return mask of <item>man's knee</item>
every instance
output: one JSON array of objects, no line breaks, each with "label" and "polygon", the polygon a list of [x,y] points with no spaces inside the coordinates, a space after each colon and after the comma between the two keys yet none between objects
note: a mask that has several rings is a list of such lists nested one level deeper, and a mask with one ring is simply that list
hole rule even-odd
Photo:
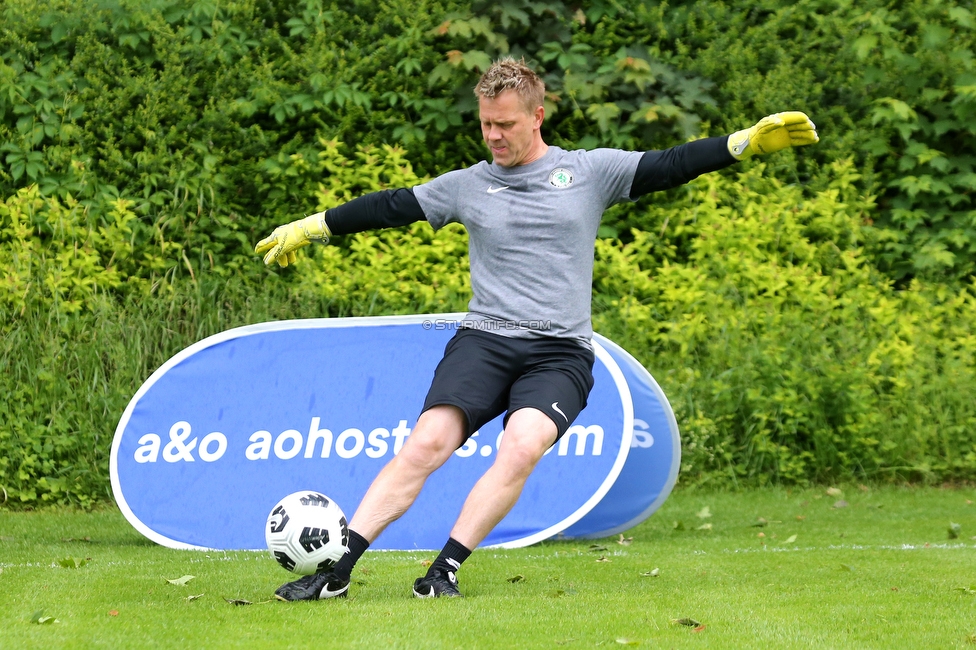
[{"label": "man's knee", "polygon": [[521,475],[529,475],[542,456],[542,453],[538,452],[536,447],[532,445],[522,444],[517,444],[514,440],[506,439],[503,443],[498,455],[496,462],[505,468],[511,473]]},{"label": "man's knee", "polygon": [[514,412],[510,417],[503,436],[497,462],[503,463],[513,471],[526,474],[531,471],[556,439],[557,429],[551,419],[544,413],[536,409],[525,408]]},{"label": "man's knee", "polygon": [[465,427],[465,417],[458,407],[446,405],[432,407],[423,413],[396,458],[401,463],[406,463],[419,469],[431,471],[440,467],[463,442]]}]

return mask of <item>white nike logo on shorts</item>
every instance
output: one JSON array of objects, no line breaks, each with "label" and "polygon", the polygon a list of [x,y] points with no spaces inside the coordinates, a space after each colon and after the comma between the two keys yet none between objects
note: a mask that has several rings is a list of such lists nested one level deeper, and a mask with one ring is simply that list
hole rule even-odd
[{"label": "white nike logo on shorts", "polygon": [[558,413],[568,422],[568,418],[567,417],[558,407],[558,401],[552,404],[551,407]]},{"label": "white nike logo on shorts", "polygon": [[488,189],[487,188],[487,193],[492,194],[494,194],[503,190],[508,189],[509,189],[509,186],[503,186],[498,188],[494,188],[490,185]]}]

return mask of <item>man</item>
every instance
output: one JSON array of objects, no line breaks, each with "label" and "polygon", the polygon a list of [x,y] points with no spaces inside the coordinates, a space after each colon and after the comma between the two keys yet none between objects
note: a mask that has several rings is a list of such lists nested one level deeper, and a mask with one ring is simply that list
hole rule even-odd
[{"label": "man", "polygon": [[[349,550],[330,573],[307,576],[279,588],[275,596],[282,600],[312,600],[346,595],[353,566],[376,537],[411,506],[428,477],[481,426],[506,411],[503,442],[494,463],[471,490],[442,552],[412,587],[417,597],[461,596],[455,574],[471,552],[515,504],[528,477],[546,450],[562,436],[584,406],[593,384],[590,308],[594,244],[602,212],[612,204],[679,185],[752,155],[819,141],[813,123],[801,112],[782,113],[765,118],[755,126],[726,137],[699,140],[663,151],[629,152],[606,149],[572,152],[548,146],[542,138],[544,83],[522,63],[508,57],[493,64],[476,85],[483,138],[493,160],[448,173],[416,187],[372,193],[335,208],[280,227],[255,247],[267,263],[285,266],[296,261],[296,250],[314,240],[328,241],[329,236],[426,220],[436,229],[456,220],[467,228],[473,296],[468,313],[438,365],[420,417],[399,454],[378,473],[349,524]],[[535,329],[541,322],[550,326],[546,331]]]}]

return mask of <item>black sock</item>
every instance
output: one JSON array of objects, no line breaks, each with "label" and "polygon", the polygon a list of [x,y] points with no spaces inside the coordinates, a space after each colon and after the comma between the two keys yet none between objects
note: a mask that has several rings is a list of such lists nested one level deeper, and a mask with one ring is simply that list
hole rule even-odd
[{"label": "black sock", "polygon": [[354,566],[369,547],[369,542],[364,538],[353,530],[349,528],[348,550],[340,559],[333,568],[333,573],[338,577],[344,580],[349,580]]},{"label": "black sock", "polygon": [[438,571],[444,571],[457,572],[461,565],[471,555],[471,550],[468,549],[452,537],[447,542],[438,556],[428,569],[427,575],[429,576]]}]

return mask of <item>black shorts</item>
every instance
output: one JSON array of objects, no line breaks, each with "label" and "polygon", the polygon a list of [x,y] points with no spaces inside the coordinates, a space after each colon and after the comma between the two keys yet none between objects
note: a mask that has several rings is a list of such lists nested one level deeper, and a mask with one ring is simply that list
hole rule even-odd
[{"label": "black shorts", "polygon": [[593,351],[571,340],[551,338],[518,339],[472,329],[460,329],[446,346],[444,356],[438,365],[424,405],[424,411],[438,405],[455,405],[466,415],[466,438],[506,410],[505,424],[512,412],[525,407],[535,408],[547,414],[557,426],[557,439],[563,435],[584,407],[594,382],[592,372],[595,357]]}]

